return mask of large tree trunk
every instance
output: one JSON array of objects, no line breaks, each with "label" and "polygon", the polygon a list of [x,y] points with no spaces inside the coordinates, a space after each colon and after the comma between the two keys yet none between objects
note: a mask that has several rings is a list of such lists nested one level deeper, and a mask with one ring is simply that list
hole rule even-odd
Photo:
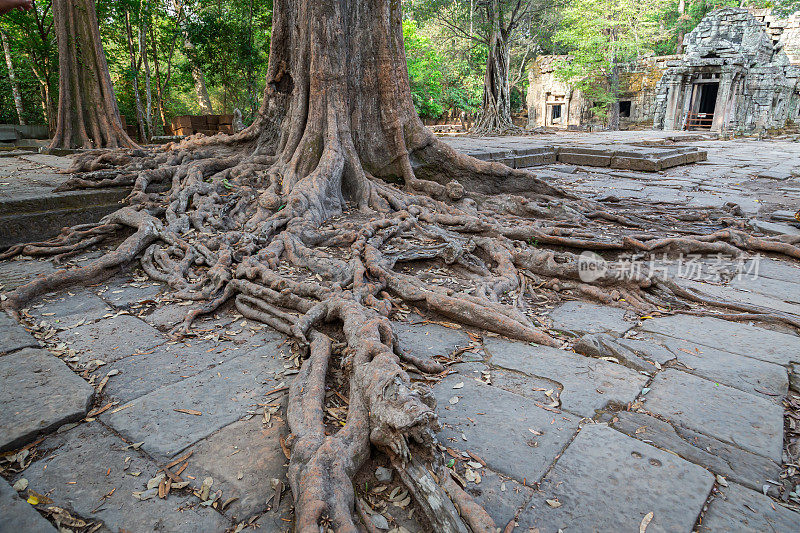
[{"label": "large tree trunk", "polygon": [[481,112],[476,122],[475,133],[501,133],[514,128],[511,116],[511,102],[509,77],[510,53],[507,38],[502,29],[500,22],[500,7],[497,0],[492,0],[493,20],[485,76]]},{"label": "large tree trunk", "polygon": [[20,125],[25,125],[23,105],[20,91],[13,64],[8,41],[6,34],[2,31],[0,31],[0,35],[4,52],[12,94]]},{"label": "large tree trunk", "polygon": [[57,126],[50,148],[114,148],[123,147],[134,148],[138,146],[129,137],[122,126],[108,67],[101,43],[94,0],[53,0],[54,22],[59,54],[59,97]]}]

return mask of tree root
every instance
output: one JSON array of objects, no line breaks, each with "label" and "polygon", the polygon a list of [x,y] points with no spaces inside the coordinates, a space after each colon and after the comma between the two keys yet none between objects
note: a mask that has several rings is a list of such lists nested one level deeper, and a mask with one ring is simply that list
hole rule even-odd
[{"label": "tree root", "polygon": [[[231,300],[243,316],[266,324],[291,337],[307,351],[299,373],[290,386],[288,413],[291,453],[288,477],[295,501],[296,530],[317,533],[322,525],[342,532],[372,527],[351,481],[374,448],[387,455],[435,531],[495,531],[491,518],[453,481],[437,453],[435,400],[428,388],[411,380],[403,365],[431,374],[443,373],[444,365],[401,350],[389,318],[398,305],[414,306],[459,323],[520,340],[557,347],[563,344],[540,326],[533,315],[537,299],[581,296],[646,313],[661,306],[672,308],[691,303],[744,313],[716,315],[731,320],[766,320],[800,327],[798,317],[746,304],[727,302],[684,289],[669,279],[641,274],[624,276],[612,260],[608,271],[589,282],[581,279],[579,250],[617,252],[722,253],[768,252],[800,258],[799,239],[757,237],[729,227],[730,213],[713,213],[697,218],[697,228],[710,228],[706,234],[647,234],[647,212],[613,212],[550,185],[530,173],[462,156],[420,128],[392,122],[394,156],[387,165],[367,164],[375,154],[363,155],[335,104],[321,122],[292,123],[281,129],[270,123],[270,107],[266,103],[254,126],[236,135],[189,139],[157,153],[130,151],[80,156],[73,186],[134,183],[128,205],[96,224],[74,227],[50,241],[12,247],[0,256],[62,256],[78,253],[115,235],[131,232],[118,247],[88,265],[44,276],[7,294],[3,307],[13,313],[40,295],[74,285],[97,282],[138,259],[149,278],[165,282],[178,298],[199,302],[172,334],[187,335],[194,320]],[[339,428],[325,423],[326,393],[333,365],[348,378],[346,422]],[[447,270],[449,279],[439,286],[414,269],[421,265]],[[276,99],[285,99],[278,83],[267,88]],[[265,141],[268,132],[284,131],[280,141]],[[170,187],[165,191],[148,191],[154,183]]]}]

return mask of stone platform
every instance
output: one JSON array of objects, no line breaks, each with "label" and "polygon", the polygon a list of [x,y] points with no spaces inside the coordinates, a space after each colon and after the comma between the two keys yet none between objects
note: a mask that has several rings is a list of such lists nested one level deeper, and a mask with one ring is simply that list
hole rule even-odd
[{"label": "stone platform", "polygon": [[632,144],[612,145],[595,144],[590,146],[572,145],[549,145],[537,147],[514,148],[503,151],[474,151],[470,149],[463,150],[470,155],[482,160],[500,162],[514,168],[526,168],[557,163],[649,172],[656,172],[678,166],[707,160],[707,152],[695,147],[683,146],[673,147],[639,146]]}]

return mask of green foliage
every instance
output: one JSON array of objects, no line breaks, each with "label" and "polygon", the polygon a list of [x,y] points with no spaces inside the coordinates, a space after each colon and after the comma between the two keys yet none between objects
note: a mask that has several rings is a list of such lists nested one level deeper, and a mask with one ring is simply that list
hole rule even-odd
[{"label": "green foliage", "polygon": [[482,82],[466,61],[451,60],[447,55],[439,50],[432,39],[422,30],[417,22],[407,18],[403,23],[404,42],[413,102],[419,116],[431,118],[439,117],[447,109],[475,112],[480,101]]},{"label": "green foliage", "polygon": [[604,117],[610,104],[618,100],[618,81],[619,71],[624,65],[653,50],[655,44],[665,36],[665,30],[660,20],[660,14],[664,11],[668,0],[574,0],[562,13],[563,19],[555,39],[569,50],[570,59],[559,64],[558,75],[580,90],[589,100],[596,102],[593,110],[597,116]]},{"label": "green foliage", "polygon": [[403,33],[412,97],[416,111],[421,117],[437,117],[443,113],[442,100],[442,84],[443,72],[441,59],[432,45],[429,39],[418,32],[417,23],[406,19],[403,23]]}]

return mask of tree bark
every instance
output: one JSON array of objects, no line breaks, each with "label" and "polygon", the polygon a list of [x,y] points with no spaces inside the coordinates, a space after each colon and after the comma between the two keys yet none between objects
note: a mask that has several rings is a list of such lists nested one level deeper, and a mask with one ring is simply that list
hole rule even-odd
[{"label": "tree bark", "polygon": [[510,53],[506,33],[501,24],[501,16],[499,0],[492,0],[491,6],[492,26],[485,76],[481,111],[475,129],[475,133],[500,133],[514,128],[511,116],[510,84],[509,79]]},{"label": "tree bark", "polygon": [[149,61],[147,51],[147,45],[146,41],[147,31],[150,23],[149,18],[149,5],[148,8],[148,13],[146,17],[142,15],[143,19],[140,23],[139,32],[139,54],[144,66],[145,86],[145,120],[147,128],[147,139],[153,136],[152,103],[152,97],[151,74]]},{"label": "tree bark", "polygon": [[620,128],[620,115],[619,92],[619,82],[620,76],[619,71],[619,67],[615,64],[611,69],[609,80],[611,95],[613,99],[609,107],[608,122],[608,126],[611,131],[618,131]]},{"label": "tree bark", "polygon": [[53,0],[55,31],[58,43],[59,63],[59,97],[57,127],[50,148],[117,148],[121,147],[136,148],[136,144],[130,139],[122,126],[106,59],[101,44],[94,0]]},{"label": "tree bark", "polygon": [[25,125],[26,123],[24,117],[23,103],[11,56],[9,43],[5,32],[0,31],[0,37],[1,39],[8,71],[8,74],[14,102],[20,125]]}]

